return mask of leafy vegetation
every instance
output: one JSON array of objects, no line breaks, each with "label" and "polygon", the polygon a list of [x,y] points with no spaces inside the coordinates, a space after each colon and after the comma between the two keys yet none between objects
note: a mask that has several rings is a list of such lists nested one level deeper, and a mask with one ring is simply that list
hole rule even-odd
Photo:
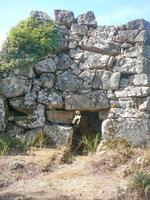
[{"label": "leafy vegetation", "polygon": [[24,150],[24,144],[20,139],[15,137],[16,138],[11,138],[9,135],[5,134],[1,134],[0,137],[0,155],[4,155],[8,153],[9,153],[9,151],[13,149],[20,150]]},{"label": "leafy vegetation", "polygon": [[112,150],[116,150],[120,153],[127,157],[127,158],[131,158],[133,154],[133,150],[131,144],[127,143],[129,142],[124,139],[120,138],[114,138],[116,139],[112,138],[108,138],[105,142],[104,144],[107,148]]},{"label": "leafy vegetation", "polygon": [[82,135],[81,141],[80,139],[77,149],[77,151],[80,147],[82,149],[82,153],[85,154],[91,153],[95,152],[100,142],[100,140],[101,138],[99,133],[95,134],[97,135],[88,135],[86,134]]},{"label": "leafy vegetation", "polygon": [[44,22],[35,18],[31,17],[30,17],[25,20],[19,22],[17,26],[12,28],[9,33],[7,40],[3,43],[2,49],[0,53],[0,69],[11,69],[15,67],[29,65],[27,64],[34,63],[49,53],[53,53],[57,49],[60,42],[60,32],[59,32],[57,27],[54,23],[54,22],[49,20]]},{"label": "leafy vegetation", "polygon": [[132,177],[131,186],[132,189],[137,191],[141,197],[144,197],[145,195],[145,189],[149,187],[150,187],[150,174],[145,172],[138,172]]},{"label": "leafy vegetation", "polygon": [[44,133],[40,132],[38,134],[28,137],[12,137],[9,135],[5,134],[1,134],[0,137],[0,155],[5,155],[7,154],[12,150],[18,151],[16,150],[22,151],[26,151],[30,149],[32,147],[38,147],[40,148],[45,146],[49,146],[50,142],[50,138]]}]

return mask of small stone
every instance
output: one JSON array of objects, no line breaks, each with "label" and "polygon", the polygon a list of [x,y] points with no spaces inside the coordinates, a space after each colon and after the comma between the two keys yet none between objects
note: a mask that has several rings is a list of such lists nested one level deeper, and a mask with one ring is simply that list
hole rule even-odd
[{"label": "small stone", "polygon": [[24,169],[25,165],[24,167],[24,163],[17,161],[13,161],[15,162],[10,163],[9,168],[10,171],[17,170]]},{"label": "small stone", "polygon": [[44,73],[40,76],[41,84],[42,87],[51,89],[54,85],[54,75],[49,73]]}]

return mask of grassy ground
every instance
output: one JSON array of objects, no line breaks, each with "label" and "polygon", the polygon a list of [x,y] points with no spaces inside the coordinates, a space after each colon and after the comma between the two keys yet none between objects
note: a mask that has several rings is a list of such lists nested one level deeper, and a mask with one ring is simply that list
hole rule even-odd
[{"label": "grassy ground", "polygon": [[96,153],[94,153],[82,156],[69,154],[65,147],[55,148],[57,149],[45,148],[37,149],[35,148],[26,154],[22,155],[6,155],[0,157],[0,199],[3,200],[28,200],[79,200],[140,200],[144,198],[139,191],[131,187],[133,185],[132,178],[137,172],[142,171],[146,172],[150,171],[150,151],[138,148],[133,148],[123,143],[112,144],[108,141],[107,145],[101,145]]}]

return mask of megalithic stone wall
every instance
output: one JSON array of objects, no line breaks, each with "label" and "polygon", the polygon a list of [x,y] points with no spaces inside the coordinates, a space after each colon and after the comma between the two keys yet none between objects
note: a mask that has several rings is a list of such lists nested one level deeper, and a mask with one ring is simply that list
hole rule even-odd
[{"label": "megalithic stone wall", "polygon": [[[138,144],[150,145],[150,23],[142,19],[132,21],[122,26],[117,27],[111,26],[98,26],[93,12],[90,11],[75,18],[73,11],[55,10],[55,22],[59,25],[59,29],[62,34],[61,45],[56,55],[50,55],[33,66],[15,69],[9,72],[0,72],[0,132],[15,135],[19,134],[34,135],[40,132],[44,132],[49,135],[52,143],[57,144],[66,144],[71,143],[73,131],[72,126],[75,111],[80,111],[99,112],[99,117],[102,121],[102,134],[103,138],[112,137],[121,137],[126,139],[133,144]],[[32,12],[33,16],[43,20],[49,16],[41,12]]]}]

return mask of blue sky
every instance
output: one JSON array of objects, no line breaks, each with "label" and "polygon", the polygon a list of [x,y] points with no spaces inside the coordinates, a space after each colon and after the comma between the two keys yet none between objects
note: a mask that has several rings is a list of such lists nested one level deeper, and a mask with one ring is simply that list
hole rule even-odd
[{"label": "blue sky", "polygon": [[0,26],[0,45],[6,36],[12,26],[16,25],[18,21],[27,17],[32,10],[40,10],[45,12],[53,18],[53,9],[65,9],[74,11],[75,15],[76,16],[80,14],[90,10],[94,11],[99,25],[119,25],[125,23],[130,20],[138,18],[143,18],[150,21],[150,0],[73,0],[75,1],[67,0],[0,0],[0,21],[1,19]]}]

